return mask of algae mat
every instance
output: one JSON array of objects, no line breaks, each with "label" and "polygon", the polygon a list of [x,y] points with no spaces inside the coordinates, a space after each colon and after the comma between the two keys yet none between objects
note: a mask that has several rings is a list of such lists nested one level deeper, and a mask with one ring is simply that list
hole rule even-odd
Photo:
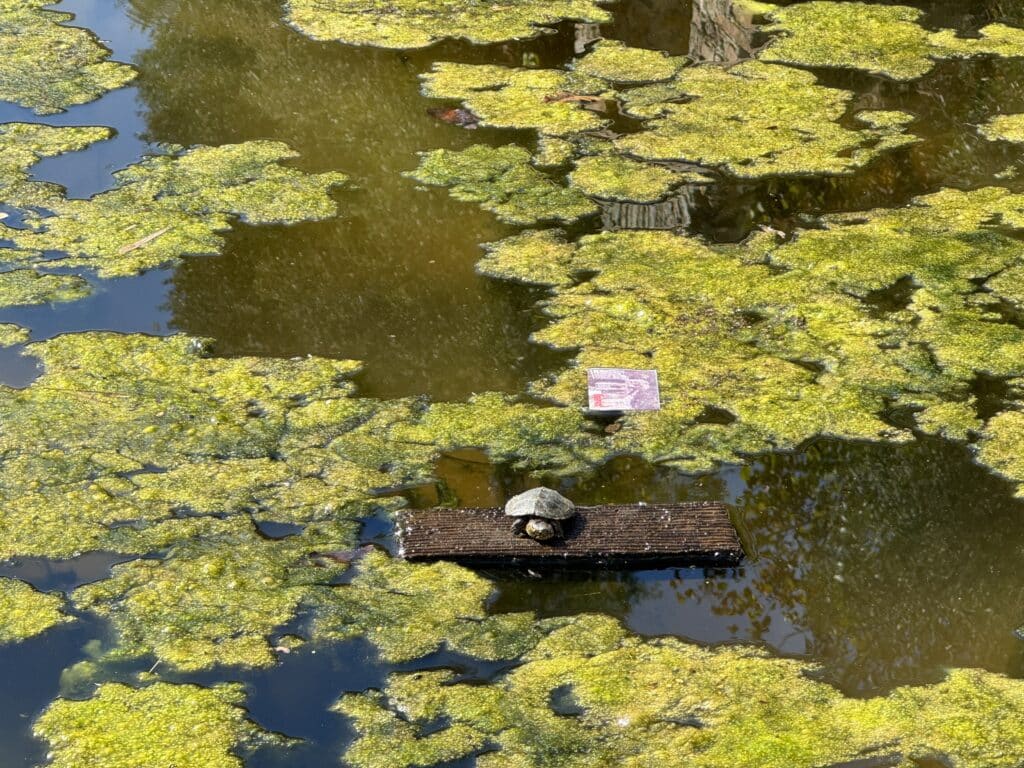
[{"label": "algae mat", "polygon": [[[0,462],[0,653],[14,671],[0,713],[0,743],[16,762],[65,768],[180,765],[525,766],[821,766],[863,761],[1015,766],[1024,750],[1020,589],[1024,380],[1024,196],[1019,188],[1023,18],[995,1],[968,15],[953,9],[813,2],[784,7],[703,0],[670,12],[669,3],[420,3],[131,0],[90,5],[78,19],[34,3],[0,4],[0,100]],[[543,481],[584,503],[729,500],[752,553],[742,570],[543,575],[406,563],[394,556],[394,511],[409,505],[499,506],[509,494]],[[595,418],[581,409],[586,367],[658,368],[664,395],[661,412]]]}]

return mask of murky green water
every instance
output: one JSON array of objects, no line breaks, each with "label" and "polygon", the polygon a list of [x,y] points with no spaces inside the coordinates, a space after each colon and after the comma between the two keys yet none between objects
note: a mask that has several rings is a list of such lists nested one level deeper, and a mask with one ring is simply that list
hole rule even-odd
[{"label": "murky green water", "polygon": [[[417,77],[438,61],[558,67],[571,60],[591,31],[567,22],[535,40],[480,46],[449,42],[410,52],[311,41],[284,25],[278,0],[70,0],[61,4],[140,71],[134,84],[44,121],[54,125],[107,125],[118,131],[113,141],[38,164],[33,176],[65,185],[70,196],[84,198],[111,187],[112,174],[159,144],[218,145],[258,139],[283,140],[300,154],[294,164],[308,172],[345,171],[355,187],[333,192],[341,214],[330,221],[263,227],[234,224],[221,255],[194,258],[138,277],[96,281],[92,297],[68,304],[0,310],[0,321],[27,325],[35,341],[74,331],[105,329],[160,335],[180,332],[209,338],[217,355],[316,356],[361,360],[360,393],[383,398],[425,395],[436,401],[461,401],[479,391],[522,393],[530,382],[563,366],[570,356],[530,342],[530,334],[548,322],[536,306],[546,291],[478,275],[479,246],[519,231],[478,207],[407,179],[423,150],[515,142],[534,149],[533,133],[494,129],[464,130],[431,117]],[[744,642],[820,664],[820,677],[852,696],[883,694],[900,685],[936,683],[949,667],[972,667],[1024,678],[1024,643],[1013,631],[1023,623],[1024,502],[1012,485],[976,463],[965,446],[930,436],[900,445],[817,439],[795,451],[763,454],[709,474],[691,475],[631,458],[618,458],[591,474],[546,479],[580,503],[722,499],[732,504],[750,555],[739,569],[544,574],[486,571],[498,590],[488,606],[492,613],[532,611],[541,617],[603,612],[642,636],[673,636],[709,645]],[[788,231],[814,214],[896,206],[944,187],[977,189],[1024,159],[1020,145],[988,142],[967,128],[1000,113],[1024,112],[1024,58],[942,61],[924,79],[906,84],[854,71],[814,70],[821,83],[856,92],[854,109],[903,109],[919,117],[913,129],[924,141],[894,152],[845,177],[720,180],[685,204],[676,229],[722,243],[739,241],[761,224]],[[267,746],[246,759],[250,766],[335,764],[354,734],[350,721],[326,710],[342,693],[383,686],[388,671],[453,667],[468,680],[489,680],[508,667],[442,651],[399,666],[381,663],[369,642],[305,645],[264,671],[164,672],[166,681],[244,681],[250,717],[266,729],[306,740],[290,751]],[[109,638],[109,626],[89,613],[33,639],[0,649],[6,694],[0,698],[0,747],[5,765],[38,765],[46,748],[31,736],[32,721],[58,695],[61,670],[86,657],[90,641]],[[620,0],[601,36],[676,54],[707,52],[709,21],[685,0]],[[438,466],[439,483],[406,492],[412,503],[500,504],[508,495],[537,482],[470,450],[452,452]],[[66,590],[105,578],[125,556],[94,553],[65,561],[30,558],[0,564],[0,575],[17,577],[43,590]],[[1004,0],[918,2],[927,27],[972,31],[993,22],[1024,26],[1024,8]],[[16,348],[0,350],[0,382],[22,388],[39,372]],[[361,539],[394,549],[387,517],[365,519]],[[588,234],[616,222],[616,208],[571,226],[570,235]],[[21,107],[0,103],[0,122],[42,120]],[[149,657],[120,671],[123,680],[153,664]],[[1024,191],[1024,179],[1006,178],[999,185]]]}]

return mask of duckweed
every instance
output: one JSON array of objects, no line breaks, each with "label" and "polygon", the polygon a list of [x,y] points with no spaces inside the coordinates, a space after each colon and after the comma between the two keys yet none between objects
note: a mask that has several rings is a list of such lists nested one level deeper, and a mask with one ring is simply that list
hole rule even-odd
[{"label": "duckweed", "polygon": [[[537,165],[560,165],[573,156],[599,155],[601,160],[584,159],[584,168],[572,178],[586,192],[611,199],[648,200],[668,185],[667,169],[635,165],[637,179],[630,178],[627,154],[641,160],[680,161],[723,168],[735,176],[755,178],[771,175],[841,174],[853,172],[884,153],[918,141],[904,131],[914,116],[894,111],[865,111],[857,115],[862,128],[849,128],[841,124],[854,94],[818,85],[812,73],[753,60],[728,68],[717,65],[686,67],[683,60],[602,40],[567,71],[512,69],[491,65],[440,63],[422,79],[425,96],[459,100],[488,126],[537,130],[542,138]],[[645,121],[641,129],[610,142],[593,134],[608,122],[599,116],[603,102],[617,98],[626,114]],[[562,143],[550,144],[551,137],[563,137]],[[654,84],[627,87],[651,80]]]},{"label": "duckweed", "polygon": [[444,38],[464,38],[476,43],[491,43],[537,36],[549,31],[548,26],[564,19],[592,22],[610,21],[610,14],[600,6],[607,0],[502,0],[482,4],[471,0],[402,0],[395,2],[380,0],[331,0],[325,3],[314,0],[290,0],[287,4],[287,20],[295,28],[314,39],[339,41],[350,44],[406,49],[425,47]]},{"label": "duckweed", "polygon": [[65,24],[74,18],[72,14],[45,9],[51,3],[46,0],[1,0],[0,6],[0,74],[0,100],[14,102],[31,109],[38,114],[50,114],[63,111],[71,106],[92,101],[108,91],[125,85],[135,77],[135,70],[127,65],[109,61],[110,52],[100,44],[91,32]]},{"label": "duckweed", "polygon": [[851,68],[881,74],[897,80],[912,80],[929,73],[937,59],[970,57],[983,55],[1024,56],[1024,30],[994,23],[981,29],[977,37],[959,37],[952,30],[928,31],[920,23],[923,12],[915,8],[851,2],[813,1],[783,8],[762,8],[773,22],[765,31],[781,33],[760,55],[761,60],[797,64],[802,66]]},{"label": "duckweed", "polygon": [[[65,266],[93,266],[101,277],[129,275],[191,255],[216,254],[224,243],[219,233],[226,231],[235,218],[251,224],[291,223],[335,216],[337,207],[327,192],[347,180],[341,173],[309,174],[278,164],[297,155],[281,143],[263,141],[215,147],[198,147],[184,152],[153,156],[115,174],[117,186],[88,200],[53,199],[46,206],[52,215],[31,211],[24,216],[28,228],[3,232],[15,246],[33,252],[48,250],[66,252]],[[82,142],[84,136],[72,136],[66,140]],[[25,151],[23,159],[30,160],[35,156]]]},{"label": "duckweed", "polygon": [[[26,389],[0,388],[0,411],[4,428],[0,436],[0,499],[0,559],[22,554],[63,557],[92,549],[111,548],[132,553],[151,549],[114,524],[132,523],[134,533],[182,514],[247,514],[274,519],[307,521],[342,513],[348,503],[365,510],[371,488],[401,483],[405,476],[382,473],[375,455],[359,465],[359,454],[340,455],[324,447],[348,429],[364,435],[377,404],[347,399],[352,387],[343,379],[358,367],[345,361],[309,360],[212,359],[206,355],[200,342],[182,337],[158,338],[102,333],[65,335],[28,347],[46,366],[43,375]],[[336,397],[350,405],[334,412],[347,420],[325,425],[304,422],[310,402],[330,403]]]},{"label": "duckweed", "polygon": [[[361,735],[344,757],[358,768],[377,768],[382,755],[396,756],[393,767],[427,765],[440,753],[449,761],[468,755],[485,743],[492,749],[476,758],[480,766],[529,766],[654,765],[714,768],[752,765],[781,768],[820,766],[898,754],[920,757],[942,756],[953,765],[1013,766],[1024,744],[1024,684],[979,670],[955,670],[933,686],[899,688],[884,698],[852,699],[807,675],[814,670],[797,661],[769,657],[761,651],[742,647],[702,648],[672,639],[644,640],[624,636],[611,619],[582,615],[542,640],[523,664],[488,686],[457,684],[449,670],[437,670],[391,675],[386,691],[344,696],[337,709],[352,719]],[[579,714],[564,715],[553,708],[552,699],[568,696]]]},{"label": "duckweed", "polygon": [[93,697],[79,701],[59,699],[50,705],[35,723],[35,734],[50,743],[51,752],[49,765],[55,768],[138,768],[142,766],[174,766],[178,768],[240,768],[242,762],[235,752],[241,747],[273,739],[247,719],[241,706],[245,698],[244,688],[236,684],[223,684],[208,688],[191,685],[156,683],[143,688],[134,688],[118,683],[106,683],[97,687]]},{"label": "duckweed", "polygon": [[0,578],[0,639],[0,645],[19,641],[39,634],[54,626],[72,620],[61,611],[64,602],[60,596],[38,592],[29,585],[16,579]]},{"label": "duckweed", "polygon": [[532,224],[544,219],[569,222],[597,212],[597,206],[575,189],[559,186],[531,165],[529,152],[515,144],[494,148],[484,145],[474,145],[462,151],[436,150],[423,155],[419,168],[409,175],[424,184],[448,187],[454,199],[478,203],[486,210],[492,211],[503,221],[514,224]]},{"label": "duckweed", "polygon": [[[556,232],[525,233],[490,246],[480,268],[488,274],[555,287],[555,294],[541,304],[552,323],[534,335],[538,342],[577,352],[574,365],[535,385],[534,392],[570,407],[582,403],[586,367],[657,367],[662,383],[662,411],[626,415],[617,434],[601,440],[567,419],[558,425],[562,436],[576,434],[574,456],[584,460],[628,452],[695,470],[752,453],[792,446],[820,434],[866,439],[907,440],[911,434],[882,417],[894,402],[917,411],[917,428],[963,440],[988,432],[969,396],[976,376],[1022,377],[1023,331],[996,311],[1000,301],[1013,305],[1020,301],[1019,245],[1011,229],[1021,226],[1024,198],[1002,188],[969,191],[947,190],[917,199],[907,208],[825,216],[823,229],[798,230],[788,243],[761,234],[738,246],[713,246],[666,232],[615,232],[585,237],[571,246]],[[878,314],[867,302],[869,295],[906,280],[915,288],[906,307]],[[415,433],[439,414],[456,412],[460,405],[433,406]],[[499,432],[480,433],[467,444],[493,448]],[[702,416],[710,408],[732,416],[728,423],[707,423]],[[552,455],[552,466],[575,465]],[[574,285],[574,275],[595,275]],[[469,428],[459,431],[463,440],[472,437]],[[995,455],[991,446],[980,457]]]},{"label": "duckweed", "polygon": [[562,230],[550,230],[530,231],[493,243],[485,244],[486,255],[477,263],[477,271],[497,278],[548,286],[569,286],[572,281],[571,269],[574,246],[566,241]]}]

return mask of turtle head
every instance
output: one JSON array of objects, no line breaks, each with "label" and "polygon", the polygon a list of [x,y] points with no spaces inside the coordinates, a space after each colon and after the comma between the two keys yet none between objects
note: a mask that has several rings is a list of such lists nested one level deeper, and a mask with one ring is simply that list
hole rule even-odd
[{"label": "turtle head", "polygon": [[526,525],[525,532],[529,537],[539,541],[545,541],[556,537],[556,531],[551,521],[541,518],[530,518]]}]

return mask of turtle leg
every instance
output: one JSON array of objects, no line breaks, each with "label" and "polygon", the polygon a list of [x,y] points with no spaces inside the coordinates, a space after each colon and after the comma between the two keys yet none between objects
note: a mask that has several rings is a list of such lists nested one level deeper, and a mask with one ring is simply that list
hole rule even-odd
[{"label": "turtle leg", "polygon": [[525,531],[528,518],[524,517],[517,517],[513,523],[512,528],[512,534],[518,537],[529,538]]},{"label": "turtle leg", "polygon": [[562,538],[564,534],[563,528],[562,521],[558,520],[549,520],[552,527],[554,533],[553,538]]}]

